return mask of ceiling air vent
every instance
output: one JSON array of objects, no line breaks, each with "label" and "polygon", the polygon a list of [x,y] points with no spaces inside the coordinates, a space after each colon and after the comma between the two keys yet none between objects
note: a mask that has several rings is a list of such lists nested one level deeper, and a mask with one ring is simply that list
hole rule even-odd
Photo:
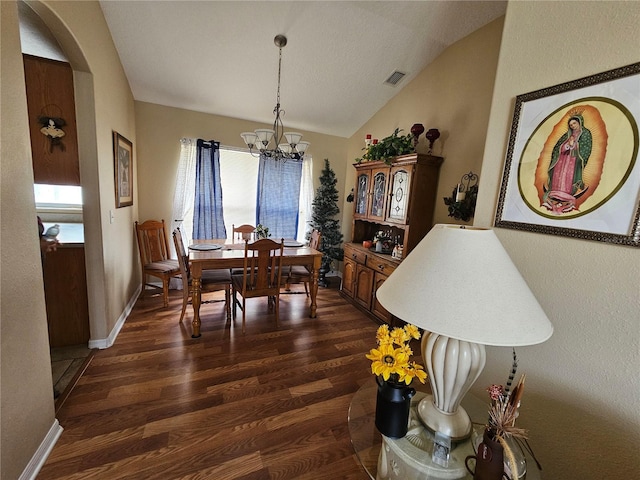
[{"label": "ceiling air vent", "polygon": [[406,74],[402,72],[396,70],[386,79],[384,83],[395,86],[399,83]]}]

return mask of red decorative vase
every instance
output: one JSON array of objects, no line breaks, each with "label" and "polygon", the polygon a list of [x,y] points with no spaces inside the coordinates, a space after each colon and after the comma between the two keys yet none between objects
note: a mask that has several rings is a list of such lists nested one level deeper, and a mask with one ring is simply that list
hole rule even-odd
[{"label": "red decorative vase", "polygon": [[429,129],[426,133],[425,136],[429,142],[429,148],[428,150],[430,154],[433,148],[433,143],[440,137],[440,133],[438,129],[432,128],[433,129]]},{"label": "red decorative vase", "polygon": [[416,123],[411,127],[410,131],[414,138],[413,139],[413,143],[414,149],[415,149],[419,141],[419,137],[425,130],[424,126],[422,124]]},{"label": "red decorative vase", "polygon": [[[486,428],[483,435],[483,440],[478,447],[478,451],[476,456],[469,456],[464,460],[468,471],[473,474],[474,480],[502,480],[504,471],[504,452],[503,447],[494,437],[493,432]],[[475,459],[475,471],[472,471],[469,466],[469,459]]]}]

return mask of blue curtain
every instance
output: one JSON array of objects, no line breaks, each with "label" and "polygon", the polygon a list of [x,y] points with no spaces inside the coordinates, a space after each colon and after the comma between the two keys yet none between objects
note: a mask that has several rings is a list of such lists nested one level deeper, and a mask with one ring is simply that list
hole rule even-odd
[{"label": "blue curtain", "polygon": [[217,142],[198,139],[196,157],[196,177],[192,239],[221,239],[226,238],[226,231],[224,223],[222,201],[222,191],[220,174],[219,143]]},{"label": "blue curtain", "polygon": [[272,239],[278,241],[282,238],[296,239],[298,225],[298,219],[300,188],[302,172],[302,162],[293,160],[279,161],[261,155],[259,162],[256,217],[256,223],[268,227]]}]

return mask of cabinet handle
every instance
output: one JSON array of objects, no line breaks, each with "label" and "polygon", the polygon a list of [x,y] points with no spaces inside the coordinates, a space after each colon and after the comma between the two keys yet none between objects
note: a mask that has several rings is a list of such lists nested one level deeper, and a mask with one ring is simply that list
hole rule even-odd
[{"label": "cabinet handle", "polygon": [[357,254],[353,253],[355,254],[352,254],[352,258],[355,260],[357,258]]},{"label": "cabinet handle", "polygon": [[381,264],[379,264],[378,267],[379,270],[384,270],[385,266]]}]

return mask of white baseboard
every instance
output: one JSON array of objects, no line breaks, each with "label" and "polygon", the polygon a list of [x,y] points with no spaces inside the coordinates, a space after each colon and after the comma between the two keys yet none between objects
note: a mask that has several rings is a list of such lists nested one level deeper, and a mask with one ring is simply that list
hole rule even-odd
[{"label": "white baseboard", "polygon": [[132,310],[142,290],[142,287],[138,287],[129,301],[109,335],[106,339],[90,339],[87,346],[91,349],[97,348],[98,349],[106,349],[113,345],[114,342],[128,316]]},{"label": "white baseboard", "polygon": [[20,476],[18,480],[35,480],[39,472],[47,459],[63,430],[57,419],[54,419],[54,422],[32,458]]}]

